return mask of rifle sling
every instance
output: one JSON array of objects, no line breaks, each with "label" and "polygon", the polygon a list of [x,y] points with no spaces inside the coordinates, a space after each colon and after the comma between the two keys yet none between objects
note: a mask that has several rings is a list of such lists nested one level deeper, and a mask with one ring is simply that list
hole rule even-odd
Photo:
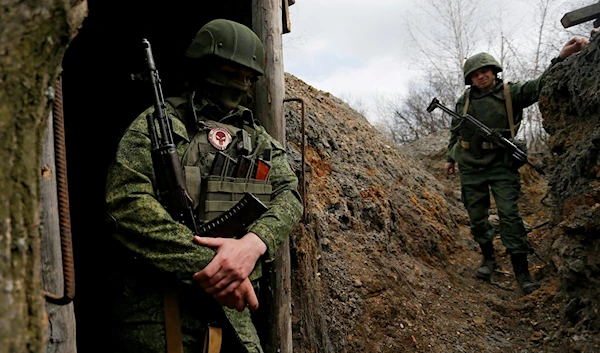
[{"label": "rifle sling", "polygon": [[[166,335],[167,353],[183,353],[182,335],[181,328],[181,324],[177,293],[172,286],[165,289],[164,297],[165,315],[165,327]],[[222,339],[222,328],[209,325],[207,328],[204,343],[203,353],[218,353],[221,351]]]},{"label": "rifle sling", "polygon": [[170,286],[165,289],[164,297],[165,319],[166,343],[168,353],[183,353],[182,339],[180,315],[179,309],[177,292]]},{"label": "rifle sling", "polygon": [[510,91],[510,88],[508,84],[504,83],[504,93],[508,118],[509,125],[511,133],[511,137],[514,138],[515,136],[515,131],[513,115],[512,99]]},{"label": "rifle sling", "polygon": [[213,326],[208,326],[205,337],[204,342],[204,346],[203,353],[218,353],[221,351],[222,337],[222,328]]}]

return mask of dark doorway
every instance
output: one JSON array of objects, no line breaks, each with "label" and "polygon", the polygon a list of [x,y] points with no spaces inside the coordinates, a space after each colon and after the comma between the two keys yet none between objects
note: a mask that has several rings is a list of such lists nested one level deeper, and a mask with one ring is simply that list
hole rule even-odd
[{"label": "dark doorway", "polygon": [[104,190],[107,169],[113,157],[119,139],[125,128],[144,110],[154,102],[150,87],[130,80],[130,74],[144,70],[141,40],[146,37],[152,45],[155,61],[161,76],[166,98],[176,79],[178,64],[186,48],[202,25],[214,18],[225,18],[251,25],[251,0],[196,1],[174,0],[166,2],[89,0],[89,13],[79,33],[67,50],[63,63],[63,87],[68,174],[76,281],[75,311],[77,326],[77,344],[79,353],[112,351],[109,332],[111,327],[108,269],[111,259],[110,235],[105,225]]}]

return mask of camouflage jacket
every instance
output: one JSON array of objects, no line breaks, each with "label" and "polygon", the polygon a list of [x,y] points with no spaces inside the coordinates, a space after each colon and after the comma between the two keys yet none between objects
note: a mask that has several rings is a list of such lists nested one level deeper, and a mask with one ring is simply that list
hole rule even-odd
[{"label": "camouflage jacket", "polygon": [[[191,230],[174,220],[155,197],[154,176],[146,118],[155,108],[149,107],[127,129],[120,141],[115,158],[109,169],[106,187],[106,200],[107,210],[115,226],[116,254],[120,254],[113,284],[119,298],[115,310],[123,333],[129,327],[138,325],[148,328],[148,335],[154,335],[152,346],[163,345],[164,335],[151,330],[148,325],[154,325],[159,331],[164,322],[162,291],[163,284],[174,285],[180,293],[180,302],[184,340],[193,345],[202,340],[202,332],[204,325],[221,318],[206,317],[206,310],[197,310],[203,306],[215,306],[216,302],[209,298],[202,304],[193,293],[201,290],[191,280],[193,274],[203,269],[214,258],[215,250],[194,244]],[[269,176],[273,189],[269,209],[247,230],[257,234],[268,247],[262,261],[272,262],[277,249],[297,224],[302,213],[302,205],[297,189],[298,180],[288,163],[284,148],[261,127],[255,125],[255,146],[259,149],[272,148],[271,170]],[[212,120],[231,125],[254,124],[251,112],[242,106],[225,117],[219,115],[218,111],[207,99],[196,99],[198,121]],[[235,328],[238,336],[250,352],[262,352],[247,309],[243,313],[223,308],[226,315]],[[180,158],[188,148],[191,138],[187,132],[196,133],[189,126],[196,126],[195,122],[179,120],[177,111],[171,104],[167,104],[167,115],[171,118],[174,138]],[[253,280],[261,276],[259,263],[249,278]],[[149,338],[140,339],[136,336],[128,339],[142,341]],[[140,326],[131,331],[144,331]],[[130,349],[151,349],[137,346]],[[186,332],[197,332],[186,337]]]}]

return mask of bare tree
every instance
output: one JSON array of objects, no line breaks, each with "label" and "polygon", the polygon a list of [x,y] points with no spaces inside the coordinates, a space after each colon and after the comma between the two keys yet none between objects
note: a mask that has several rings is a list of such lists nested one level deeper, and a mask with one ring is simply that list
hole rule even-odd
[{"label": "bare tree", "polygon": [[452,106],[458,95],[462,93],[464,82],[462,68],[465,58],[482,38],[477,23],[471,19],[478,18],[484,6],[485,0],[427,0],[419,9],[428,18],[436,19],[435,23],[427,23],[426,28],[420,23],[408,22],[407,31],[411,40],[411,53],[415,62],[424,73],[421,79],[410,82],[408,93],[401,97],[388,98],[383,105],[388,108],[380,118],[381,122],[378,127],[390,136],[394,142],[401,144],[413,141],[432,133],[449,127],[450,119],[438,112],[430,114],[425,110],[434,96]]},{"label": "bare tree", "polygon": [[455,98],[455,92],[450,90],[450,86],[446,84],[444,77],[440,77],[434,74],[430,74],[428,79],[413,81],[409,84],[409,92],[403,96],[382,97],[379,104],[384,112],[381,116],[376,127],[389,137],[397,144],[404,144],[421,138],[435,132],[448,129],[451,121],[450,117],[438,111],[431,113],[427,112],[426,109],[430,103],[433,97],[438,97],[438,99],[452,103]]},{"label": "bare tree", "polygon": [[347,92],[349,93],[342,93],[338,98],[344,102],[358,113],[366,117],[368,113],[368,108],[365,104],[363,100],[360,98],[354,97],[351,93]]},{"label": "bare tree", "polygon": [[[408,20],[408,33],[411,39],[411,52],[418,67],[423,73],[420,80],[411,82],[409,92],[403,96],[386,99],[386,111],[378,112],[380,122],[377,127],[386,133],[397,143],[406,143],[420,138],[429,133],[448,128],[449,119],[445,116],[429,114],[425,110],[433,96],[452,108],[457,97],[463,93],[465,88],[462,67],[466,58],[479,51],[486,51],[498,58],[503,68],[502,78],[508,81],[536,79],[548,66],[551,58],[557,55],[564,42],[575,33],[563,29],[559,20],[566,12],[594,2],[596,0],[581,0],[577,2],[560,0],[548,0],[522,1],[524,12],[518,14],[510,13],[505,5],[489,0],[427,0],[417,9],[436,21],[418,22]],[[544,149],[546,136],[541,123],[542,117],[536,105],[523,111],[523,120],[518,137],[526,140],[531,151],[537,152]],[[424,18],[412,13],[410,18]]]},{"label": "bare tree", "polygon": [[[558,20],[567,12],[573,9],[574,3],[557,0],[538,0],[533,3],[535,24],[533,28],[535,35],[528,36],[532,40],[524,44],[522,48],[518,48],[513,44],[515,40],[503,37],[502,44],[508,48],[508,54],[516,64],[509,68],[510,76],[523,80],[536,79],[547,69],[551,59],[556,56],[564,43],[572,36],[583,34],[564,30]],[[543,118],[536,103],[523,111],[523,118],[518,136],[518,138],[526,141],[529,151],[535,153],[546,151],[546,140],[548,136],[542,125]],[[592,2],[588,1],[581,1],[578,8]]]}]

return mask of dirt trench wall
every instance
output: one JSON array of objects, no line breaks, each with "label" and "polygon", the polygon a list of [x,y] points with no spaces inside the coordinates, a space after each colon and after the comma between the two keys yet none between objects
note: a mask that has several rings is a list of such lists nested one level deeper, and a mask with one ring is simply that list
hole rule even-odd
[{"label": "dirt trench wall", "polygon": [[552,222],[556,238],[553,247],[554,253],[553,259],[558,268],[561,283],[560,294],[565,300],[566,304],[562,311],[563,319],[574,327],[581,329],[600,329],[600,319],[598,315],[600,292],[600,259],[599,255],[600,245],[600,56],[599,38],[596,38],[578,54],[555,66],[549,74],[540,98],[540,108],[544,117],[544,127],[550,135],[550,144],[551,154],[548,163],[554,169],[549,180],[551,200],[554,204]]},{"label": "dirt trench wall", "polygon": [[[455,205],[449,204],[444,196],[445,189],[432,175],[423,171],[418,163],[402,154],[362,116],[338,99],[325,92],[317,90],[290,75],[286,75],[286,97],[302,97],[306,103],[306,136],[307,222],[294,233],[291,240],[294,352],[400,352],[414,343],[410,338],[401,337],[400,317],[419,317],[421,313],[409,283],[428,269],[443,263],[457,241],[458,224],[465,221],[456,217]],[[301,120],[299,105],[286,104],[286,117],[288,149],[292,166],[300,172]]]}]

